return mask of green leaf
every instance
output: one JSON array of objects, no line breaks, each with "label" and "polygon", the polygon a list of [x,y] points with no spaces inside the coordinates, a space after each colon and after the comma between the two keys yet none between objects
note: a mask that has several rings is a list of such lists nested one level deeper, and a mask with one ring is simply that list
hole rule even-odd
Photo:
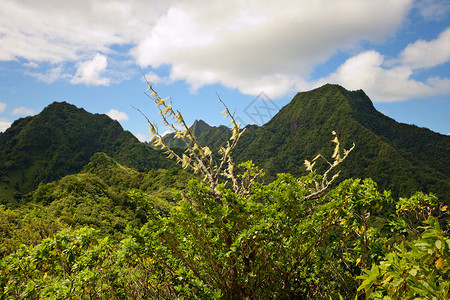
[{"label": "green leaf", "polygon": [[397,287],[403,282],[403,278],[399,277],[395,278],[394,278],[391,283],[392,286]]},{"label": "green leaf", "polygon": [[442,247],[442,241],[440,240],[436,240],[435,244],[437,249],[439,249],[439,251]]}]

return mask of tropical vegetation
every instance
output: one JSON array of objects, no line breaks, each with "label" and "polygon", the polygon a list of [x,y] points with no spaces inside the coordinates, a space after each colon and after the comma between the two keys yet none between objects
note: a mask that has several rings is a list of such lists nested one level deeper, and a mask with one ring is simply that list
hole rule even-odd
[{"label": "tropical vegetation", "polygon": [[310,160],[302,160],[304,171],[301,176],[278,172],[272,180],[252,161],[235,163],[233,154],[246,136],[225,104],[224,114],[232,122],[228,138],[217,150],[201,143],[168,98],[161,98],[149,83],[148,96],[156,105],[164,122],[173,129],[174,135],[182,141],[183,151],[172,147],[147,117],[155,145],[182,166],[142,172],[126,166],[104,153],[96,153],[78,173],[64,176],[53,182],[43,182],[13,205],[0,206],[0,299],[329,299],[447,299],[450,295],[450,247],[447,203],[432,193],[417,192],[407,197],[396,197],[389,191],[381,190],[373,180],[352,178],[339,181],[342,176],[342,166],[351,162],[352,156],[358,145],[341,144],[340,132],[329,131],[330,149]]}]

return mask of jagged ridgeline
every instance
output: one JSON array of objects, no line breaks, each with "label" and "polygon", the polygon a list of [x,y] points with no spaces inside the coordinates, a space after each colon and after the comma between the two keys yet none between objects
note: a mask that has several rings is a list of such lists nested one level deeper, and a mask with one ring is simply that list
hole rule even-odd
[{"label": "jagged ridgeline", "polygon": [[[303,163],[304,159],[313,157],[320,152],[329,158],[333,148],[330,141],[330,133],[335,130],[343,147],[348,149],[354,141],[356,148],[341,167],[340,180],[353,177],[374,179],[381,189],[391,190],[394,196],[410,196],[416,191],[432,192],[437,194],[442,200],[448,202],[450,198],[450,137],[433,132],[425,128],[399,123],[377,111],[368,97],[362,90],[349,91],[340,86],[329,84],[311,91],[297,94],[289,104],[282,108],[278,114],[266,124],[260,127],[250,126],[235,149],[234,153],[236,162],[251,160],[266,171],[266,180],[270,181],[275,178],[276,174],[285,172],[297,175],[303,174],[304,170]],[[198,136],[202,143],[212,148],[228,137],[220,127],[212,127],[201,121],[196,121],[193,128],[200,128]],[[172,144],[173,136],[165,136],[166,141]]]},{"label": "jagged ridgeline", "polygon": [[[190,128],[190,130],[194,135],[198,141],[201,145],[208,145],[211,149],[218,148],[228,140],[231,136],[230,129],[222,125],[217,127],[211,126],[202,120],[196,120]],[[177,147],[184,148],[186,147],[184,143],[181,139],[175,138],[175,133],[171,133],[164,136],[164,142],[170,147]]]},{"label": "jagged ridgeline", "polygon": [[[364,178],[371,177],[379,184],[380,188],[392,190],[395,196],[408,196],[419,190],[436,193],[446,203],[450,197],[450,137],[417,126],[398,123],[377,111],[363,91],[348,91],[338,85],[326,85],[312,91],[300,93],[270,121],[261,127],[248,126],[234,152],[236,163],[251,160],[266,171],[266,181],[274,180],[276,173],[285,172],[300,175],[304,170],[303,161],[320,153],[329,157],[333,148],[330,141],[330,133],[335,130],[343,147],[348,149],[355,141],[356,147],[346,162],[341,165],[340,180],[355,177]],[[141,143],[130,133],[123,130],[119,123],[104,115],[92,114],[67,103],[54,102],[36,116],[19,119],[4,133],[0,133],[0,203],[12,203],[37,187],[39,183],[57,180],[66,175],[78,173],[95,152],[104,152],[126,166],[142,171],[160,168],[172,168],[176,163],[167,159],[164,154]],[[230,131],[226,126],[213,127],[200,120],[195,122],[190,128],[200,143],[213,149],[224,143],[230,136]],[[172,134],[164,137],[165,142],[170,146],[184,146]]]},{"label": "jagged ridgeline", "polygon": [[111,120],[107,115],[92,114],[65,102],[54,102],[37,115],[33,117],[22,118],[14,122],[10,128],[0,135],[0,204],[11,203],[18,199],[23,195],[35,189],[40,182],[48,182],[60,179],[65,175],[78,173],[96,152],[103,152],[115,159],[122,164],[140,171],[147,171],[151,169],[170,168],[176,166],[173,162],[167,159],[165,155],[141,143],[129,132],[124,130],[117,121]]},{"label": "jagged ridgeline", "polygon": [[297,94],[289,104],[282,108],[274,118],[263,126],[244,135],[236,149],[237,158],[241,161],[251,158],[256,164],[268,171],[272,176],[280,172],[288,172],[294,174],[300,174],[302,170],[301,165],[304,159],[321,153],[327,156],[330,151],[330,132],[334,130],[338,133],[340,142],[344,148],[349,148],[354,141],[357,147],[341,167],[341,179],[356,177],[363,178],[369,177],[375,180],[381,189],[389,189],[397,196],[409,196],[416,191],[420,191],[437,193],[442,200],[448,201],[450,196],[450,137],[436,133],[424,128],[399,123],[377,111],[368,97],[362,90],[348,91],[339,85],[326,85],[312,91]]}]

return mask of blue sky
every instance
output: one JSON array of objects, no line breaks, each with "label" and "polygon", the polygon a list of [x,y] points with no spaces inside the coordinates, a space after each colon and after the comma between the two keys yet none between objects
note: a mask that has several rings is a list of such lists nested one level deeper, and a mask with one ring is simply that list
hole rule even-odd
[{"label": "blue sky", "polygon": [[[327,83],[337,83],[350,90],[364,89],[379,111],[400,122],[425,127],[442,134],[450,134],[450,0],[364,0],[196,1],[158,1],[48,0],[20,1],[0,0],[0,132],[6,130],[15,119],[38,113],[53,101],[66,101],[93,113],[108,114],[143,141],[151,137],[145,120],[132,106],[142,109],[153,122],[159,120],[156,110],[144,93],[146,85],[139,70],[139,65],[162,97],[172,96],[174,108],[181,111],[188,124],[200,118],[212,125],[226,124],[220,113],[223,109],[217,98],[218,94],[243,124],[268,121],[271,115],[253,119],[250,110],[269,103],[272,108],[280,108],[287,104],[297,92],[307,91]],[[160,125],[160,132],[168,130]]]}]

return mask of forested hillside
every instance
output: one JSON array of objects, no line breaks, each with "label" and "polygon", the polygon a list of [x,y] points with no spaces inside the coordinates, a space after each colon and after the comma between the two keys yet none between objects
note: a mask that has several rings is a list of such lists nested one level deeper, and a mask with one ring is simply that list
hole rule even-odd
[{"label": "forested hillside", "polygon": [[[217,149],[227,141],[230,136],[229,128],[223,125],[218,127],[211,126],[202,120],[196,120],[190,128],[190,129],[194,135],[198,140],[201,145],[207,145],[213,149]],[[175,134],[171,133],[164,136],[164,140],[167,145],[171,147],[177,147],[184,148],[186,147],[182,140],[175,138]]]},{"label": "forested hillside", "polygon": [[[2,188],[0,211],[0,299],[448,299],[450,295],[450,252],[448,200],[448,138],[425,129],[397,123],[376,111],[363,91],[350,92],[341,87],[328,85],[313,91],[299,94],[267,124],[261,127],[251,126],[242,131],[227,106],[224,113],[231,122],[231,128],[210,126],[199,120],[189,127],[184,120],[150,85],[148,90],[161,115],[177,134],[164,138],[149,120],[150,131],[155,134],[156,143],[172,161],[162,156],[161,151],[140,143],[116,122],[103,115],[93,115],[66,103],[53,103],[37,116],[18,120],[0,138]],[[185,140],[183,152],[173,140],[175,135]],[[425,191],[435,191],[439,196],[418,191],[423,186]],[[366,179],[350,178],[353,173]]]},{"label": "forested hillside", "polygon": [[103,152],[114,158],[121,163],[140,171],[146,171],[153,169],[175,167],[174,163],[166,158],[163,154],[148,147],[138,141],[130,132],[124,131],[118,122],[112,120],[106,115],[92,114],[65,102],[54,102],[36,116],[19,119],[5,132],[0,134],[0,203],[6,204],[17,202],[25,194],[32,191],[42,182],[49,182],[57,180],[66,175],[78,173],[96,152]]},{"label": "forested hillside", "polygon": [[89,162],[79,173],[65,176],[57,181],[46,183],[40,183],[36,190],[25,196],[22,200],[23,204],[13,211],[0,206],[0,257],[10,253],[21,244],[32,245],[54,234],[64,228],[79,228],[86,226],[99,230],[102,237],[108,236],[117,240],[124,238],[127,227],[140,228],[148,221],[148,210],[155,209],[166,215],[180,198],[180,192],[185,186],[191,175],[177,168],[153,170],[147,173],[142,173],[122,165],[103,153],[96,153]]},{"label": "forested hillside", "polygon": [[[276,174],[285,172],[297,175],[305,174],[302,164],[304,159],[321,153],[325,154],[331,151],[329,136],[332,131],[338,132],[342,144],[347,147],[355,143],[356,147],[351,157],[341,168],[341,178],[371,178],[376,181],[381,189],[391,190],[394,196],[410,196],[417,191],[432,192],[437,194],[443,199],[450,199],[450,137],[433,132],[425,128],[419,128],[413,125],[401,124],[377,111],[371,101],[363,91],[349,91],[338,85],[326,85],[312,91],[297,94],[289,104],[284,107],[266,124],[258,128],[252,127],[245,133],[236,149],[236,161],[241,162],[251,160],[266,171],[268,181],[275,179]],[[201,137],[221,135],[217,128],[209,128]],[[217,138],[203,139],[202,144],[217,148]]]}]

